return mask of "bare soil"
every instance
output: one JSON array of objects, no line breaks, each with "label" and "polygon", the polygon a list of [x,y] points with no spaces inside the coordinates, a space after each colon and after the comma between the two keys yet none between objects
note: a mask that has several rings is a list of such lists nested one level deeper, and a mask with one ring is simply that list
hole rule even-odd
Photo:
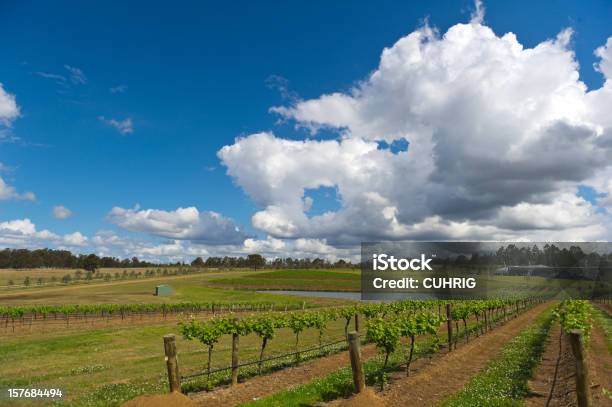
[{"label": "bare soil", "polygon": [[432,358],[429,364],[424,365],[410,376],[396,381],[389,386],[381,395],[385,403],[389,406],[406,406],[410,405],[427,406],[434,406],[461,390],[470,380],[474,376],[487,366],[489,361],[499,356],[502,348],[536,319],[550,304],[545,303],[538,305],[482,336],[471,339],[469,343],[464,344],[457,349],[438,358]]},{"label": "bare soil", "polygon": [[594,406],[604,406],[608,407],[612,406],[612,396],[604,394],[604,388],[609,395],[612,390],[612,356],[607,346],[605,333],[598,324],[594,324],[590,340],[587,360],[589,367],[590,380]]},{"label": "bare soil", "polygon": [[[256,377],[232,387],[226,387],[210,392],[203,392],[191,395],[192,399],[200,406],[213,407],[232,406],[268,396],[291,387],[307,383],[314,379],[327,375],[350,363],[347,351],[338,354],[302,363],[298,366],[289,368],[267,375]],[[376,356],[376,350],[373,345],[362,347],[362,356],[364,360]]]},{"label": "bare soil", "polygon": [[[328,403],[329,406],[366,406],[370,407],[385,406],[405,406],[416,405],[423,406],[434,405],[461,389],[469,380],[474,375],[484,367],[490,359],[498,355],[502,347],[531,323],[550,304],[541,304],[476,339],[472,335],[468,344],[460,342],[458,348],[451,353],[442,351],[433,357],[418,359],[411,364],[411,377],[404,377],[405,373],[400,372],[390,379],[393,381],[383,393],[371,393],[372,389],[365,395]],[[343,353],[305,363],[299,366],[251,379],[232,388],[225,388],[210,392],[197,393],[190,396],[201,406],[212,407],[232,406],[268,396],[280,391],[308,382],[331,373],[341,367],[349,365],[348,352]],[[364,361],[377,354],[374,346],[364,346],[362,350]],[[432,386],[432,383],[441,384],[440,377],[445,378],[442,386]]]},{"label": "bare soil", "polygon": [[141,396],[122,404],[122,407],[194,407],[197,405],[190,398],[179,393],[171,393],[169,394],[163,395]]},{"label": "bare soil", "polygon": [[367,389],[363,392],[355,395],[348,399],[342,401],[340,405],[342,407],[365,407],[363,406],[371,407],[387,407],[387,404],[371,389]]},{"label": "bare soil", "polygon": [[536,370],[533,379],[529,382],[530,393],[526,400],[526,405],[530,407],[543,407],[541,406],[556,407],[563,406],[568,407],[577,405],[576,397],[575,374],[575,362],[567,339],[563,334],[559,324],[555,323],[551,329],[545,345],[545,349],[541,361]]},{"label": "bare soil", "polygon": [[[551,330],[541,362],[536,371],[533,379],[530,383],[531,395],[525,400],[528,407],[570,407],[577,406],[577,402],[575,378],[575,361],[567,338],[562,332],[557,322]],[[608,392],[612,387],[612,356],[608,350],[606,342],[605,333],[596,323],[593,327],[587,354],[587,359],[593,406],[598,407],[605,407],[612,406],[612,400],[604,392],[605,388]]]}]

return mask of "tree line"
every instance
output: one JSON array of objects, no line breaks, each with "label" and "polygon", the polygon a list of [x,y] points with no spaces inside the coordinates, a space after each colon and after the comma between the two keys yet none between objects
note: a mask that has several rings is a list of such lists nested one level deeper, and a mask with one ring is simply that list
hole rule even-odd
[{"label": "tree line", "polygon": [[[162,264],[139,260],[136,256],[129,259],[121,259],[114,257],[101,257],[95,254],[82,254],[76,255],[66,250],[42,249],[31,250],[27,249],[8,249],[0,250],[0,268],[24,269],[39,268],[55,268],[84,269],[92,272],[101,268],[142,268],[168,266],[184,267],[189,265],[182,262]],[[191,262],[191,266],[202,268],[249,268],[253,269],[266,268],[343,268],[356,267],[352,263],[342,260],[334,262],[318,258],[313,259],[285,258],[279,258],[267,261],[261,254],[250,254],[243,257],[209,257],[205,259],[198,257]]]},{"label": "tree line", "polygon": [[32,250],[24,249],[5,249],[0,252],[0,268],[12,268],[16,269],[35,268],[69,268],[90,270],[93,271],[99,268],[113,268],[152,267],[158,266],[158,264],[145,261],[141,261],[136,257],[122,260],[114,257],[101,257],[94,254],[85,254],[75,255],[69,251],[65,250],[41,249]]},{"label": "tree line", "polygon": [[214,268],[250,268],[254,269],[263,268],[272,268],[279,269],[283,268],[296,269],[319,269],[342,268],[348,268],[359,267],[359,264],[355,264],[341,259],[334,262],[319,258],[309,259],[311,258],[276,258],[271,260],[267,260],[262,256],[258,254],[250,254],[245,257],[232,257],[228,256],[222,257],[210,257],[205,260],[201,257],[198,257],[191,262],[191,266]]}]

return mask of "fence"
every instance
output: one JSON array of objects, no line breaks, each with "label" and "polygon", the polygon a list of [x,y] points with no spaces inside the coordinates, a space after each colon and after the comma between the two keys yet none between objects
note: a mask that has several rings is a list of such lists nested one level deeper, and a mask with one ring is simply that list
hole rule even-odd
[{"label": "fence", "polygon": [[[173,362],[168,368],[176,369],[171,376],[169,372],[170,387],[173,388],[172,378],[176,376],[179,380],[184,382],[180,388],[186,391],[211,390],[215,384],[231,383],[232,385],[237,383],[239,374],[244,378],[266,373],[286,367],[295,365],[301,361],[331,354],[355,346],[355,333],[351,333],[317,346],[272,356],[264,359],[238,363],[238,335],[234,334],[232,345],[232,365],[218,368],[209,368],[185,375],[179,375],[177,363]],[[482,333],[490,330],[498,323],[507,321],[513,312],[507,313],[505,309],[495,310],[491,309],[484,311],[485,318],[473,327],[462,329],[453,329],[452,304],[446,304],[447,319],[448,351],[456,349],[459,338],[467,337],[470,331],[474,330],[477,332],[482,329]],[[398,369],[404,366],[409,367],[409,361],[391,366],[386,366],[375,371],[369,372],[365,375],[368,379],[385,374],[389,371]],[[363,370],[359,371],[357,365],[360,357],[355,356],[357,351],[353,349],[350,354],[354,375],[363,376]],[[539,301],[525,301],[516,307],[516,315],[528,309]],[[439,345],[436,339],[428,348],[432,350]],[[363,380],[354,376],[355,383],[358,387]],[[359,314],[355,314],[356,328],[359,324]],[[166,353],[166,360],[177,356]],[[196,382],[202,377],[206,377],[205,381]],[[166,342],[168,336],[163,339]],[[212,352],[211,346],[208,352]]]},{"label": "fence", "polygon": [[160,309],[161,304],[154,304],[158,309],[134,311],[128,309],[123,310],[92,312],[49,312],[45,313],[25,312],[15,316],[10,314],[11,308],[5,308],[4,313],[0,308],[0,335],[6,335],[26,331],[53,329],[65,329],[70,327],[99,326],[122,322],[132,324],[142,322],[150,323],[154,320],[160,321],[179,318],[186,315],[195,316],[213,316],[231,313],[252,313],[278,311],[301,310],[307,308],[318,308],[318,305],[302,303],[286,304],[262,303],[249,304],[245,303],[227,304],[207,304],[207,307],[188,309]]}]

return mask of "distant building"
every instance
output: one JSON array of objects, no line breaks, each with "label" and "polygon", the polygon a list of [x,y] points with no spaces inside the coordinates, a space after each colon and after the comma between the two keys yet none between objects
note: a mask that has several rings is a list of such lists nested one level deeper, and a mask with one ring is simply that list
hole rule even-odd
[{"label": "distant building", "polygon": [[155,294],[157,296],[169,296],[173,294],[173,289],[168,285],[158,285],[157,287],[156,285]]},{"label": "distant building", "polygon": [[544,265],[528,265],[526,266],[505,266],[497,269],[494,273],[496,275],[503,275],[526,276],[536,276],[551,277],[555,277],[556,273],[555,268]]}]

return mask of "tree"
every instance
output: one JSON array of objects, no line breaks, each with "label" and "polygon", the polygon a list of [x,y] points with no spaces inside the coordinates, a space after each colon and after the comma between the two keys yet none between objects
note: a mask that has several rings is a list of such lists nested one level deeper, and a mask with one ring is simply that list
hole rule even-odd
[{"label": "tree", "polygon": [[204,261],[201,257],[198,257],[191,262],[191,266],[196,267],[203,267],[205,266],[205,262]]},{"label": "tree", "polygon": [[97,255],[91,254],[87,256],[86,256],[83,262],[83,268],[88,271],[93,272],[95,272],[99,265],[100,260]]},{"label": "tree", "polygon": [[247,257],[247,263],[249,267],[254,269],[255,271],[259,266],[259,268],[264,267],[266,263],[265,258],[259,254],[249,254]]}]

